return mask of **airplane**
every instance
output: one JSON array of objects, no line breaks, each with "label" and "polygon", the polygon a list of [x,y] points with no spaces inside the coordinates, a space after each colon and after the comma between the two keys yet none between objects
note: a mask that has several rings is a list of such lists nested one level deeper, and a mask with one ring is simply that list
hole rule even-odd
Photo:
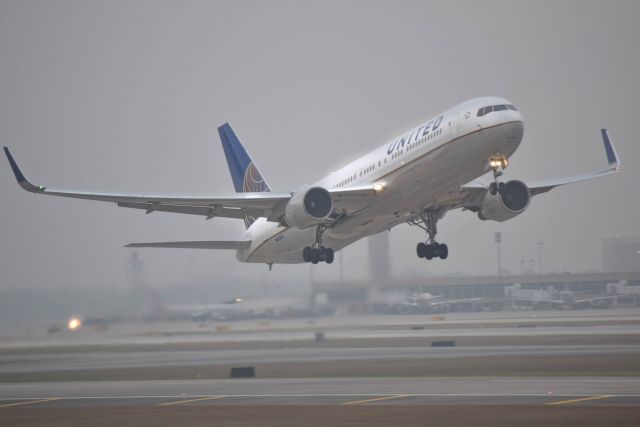
[{"label": "airplane", "polygon": [[[524,212],[529,206],[532,197],[549,191],[557,186],[594,179],[617,172],[620,167],[620,160],[606,129],[600,130],[609,167],[590,173],[557,179],[526,183],[519,180],[501,181],[500,177],[523,138],[524,124],[522,115],[509,100],[497,97],[481,97],[466,101],[436,116],[312,184],[287,192],[272,192],[270,187],[228,123],[223,124],[218,130],[236,193],[219,196],[107,193],[86,192],[37,186],[27,180],[6,146],[4,150],[19,185],[25,190],[33,193],[100,201],[115,202],[117,206],[144,210],[148,214],[156,211],[197,215],[210,219],[217,217],[244,219],[246,230],[241,239],[232,241],[199,241],[132,243],[125,247],[216,249],[235,250],[238,261],[253,263],[266,263],[270,270],[274,263],[333,263],[335,252],[362,238],[385,231],[404,223],[422,228],[428,236],[416,246],[417,257],[429,260],[434,258],[447,259],[449,252],[448,245],[437,241],[437,224],[449,210],[458,209],[474,212],[481,220],[506,221]],[[489,184],[477,178],[489,172],[493,172],[493,179]]]},{"label": "airplane", "polygon": [[154,293],[151,300],[152,305],[151,310],[143,316],[150,320],[178,320],[189,319],[196,322],[203,322],[209,320],[239,320],[243,319],[277,317],[283,315],[292,315],[303,312],[310,312],[308,298],[298,297],[273,297],[247,298],[236,297],[221,303],[184,304],[165,304],[158,294]]},{"label": "airplane", "polygon": [[484,299],[480,297],[460,298],[448,298],[442,295],[434,295],[428,292],[421,292],[414,294],[400,304],[401,310],[404,314],[418,313],[439,310],[446,310],[450,306],[463,304],[468,305],[472,303],[478,303]]}]

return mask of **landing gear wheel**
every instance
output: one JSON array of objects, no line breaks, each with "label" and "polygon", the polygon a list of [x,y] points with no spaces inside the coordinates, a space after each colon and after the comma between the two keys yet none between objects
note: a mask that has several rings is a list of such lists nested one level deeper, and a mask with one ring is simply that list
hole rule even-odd
[{"label": "landing gear wheel", "polygon": [[434,258],[435,254],[435,249],[433,244],[428,244],[430,245],[425,245],[424,256],[425,259],[430,260]]},{"label": "landing gear wheel", "polygon": [[417,246],[416,251],[419,258],[424,258],[428,260],[435,258],[446,259],[448,256],[448,247],[446,244],[442,244],[435,242],[431,244],[426,244],[421,242]]},{"label": "landing gear wheel", "polygon": [[441,244],[435,242],[433,243],[434,251],[434,258],[436,258],[440,257],[441,249]]},{"label": "landing gear wheel", "polygon": [[443,259],[447,259],[448,255],[448,246],[445,244],[440,244],[438,250],[440,259],[445,260]]},{"label": "landing gear wheel", "polygon": [[324,247],[322,243],[322,235],[327,228],[326,224],[317,225],[315,241],[312,246],[308,246],[303,249],[302,257],[305,262],[310,262],[313,264],[317,264],[320,262],[325,262],[330,265],[334,260],[334,253],[333,249]]},{"label": "landing gear wheel", "polygon": [[492,182],[489,186],[489,193],[494,196],[498,193],[498,186],[496,182]]},{"label": "landing gear wheel", "polygon": [[416,250],[417,254],[417,256],[420,258],[425,258],[426,244],[422,242],[418,243]]},{"label": "landing gear wheel", "polygon": [[329,248],[320,247],[316,248],[307,246],[308,247],[303,248],[302,254],[304,262],[310,262],[313,264],[317,264],[320,262],[325,262],[331,264],[334,260],[334,253],[333,249]]},{"label": "landing gear wheel", "polygon": [[329,264],[333,263],[334,259],[334,251],[330,248],[326,248],[328,249],[325,249],[325,261],[328,265]]},{"label": "landing gear wheel", "polygon": [[310,262],[313,250],[312,248],[307,246],[303,250],[303,254],[302,252],[304,262]]}]

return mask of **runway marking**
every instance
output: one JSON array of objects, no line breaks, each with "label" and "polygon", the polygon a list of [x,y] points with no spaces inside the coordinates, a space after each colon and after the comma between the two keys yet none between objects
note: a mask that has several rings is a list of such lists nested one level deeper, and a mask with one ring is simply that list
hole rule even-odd
[{"label": "runway marking", "polygon": [[614,395],[601,395],[597,396],[593,396],[568,400],[552,402],[545,404],[548,405],[560,405],[574,403],[578,402],[594,400],[611,398],[613,397],[617,397]]},{"label": "runway marking", "polygon": [[186,403],[201,401],[220,399],[221,399],[227,396],[221,395],[218,395],[214,396],[210,396],[192,399],[186,400],[182,400],[169,402],[157,404],[157,406],[163,406],[176,405]]},{"label": "runway marking", "polygon": [[62,398],[45,398],[47,399],[33,400],[23,402],[19,402],[7,404],[0,405],[0,408],[11,407],[26,405],[33,404],[42,403],[56,400],[60,400]]},{"label": "runway marking", "polygon": [[403,395],[398,395],[386,396],[375,398],[363,400],[344,402],[340,403],[340,405],[354,405],[367,403],[386,400],[396,399],[408,397],[413,396],[409,394],[401,394]]}]

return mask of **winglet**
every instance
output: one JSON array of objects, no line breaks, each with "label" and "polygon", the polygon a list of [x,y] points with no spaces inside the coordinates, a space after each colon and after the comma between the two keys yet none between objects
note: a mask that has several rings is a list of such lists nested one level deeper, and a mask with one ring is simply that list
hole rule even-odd
[{"label": "winglet", "polygon": [[601,129],[601,132],[606,153],[608,162],[611,168],[617,170],[620,168],[620,160],[614,147],[610,139],[607,129]]},{"label": "winglet", "polygon": [[18,183],[21,187],[27,191],[32,192],[41,192],[45,190],[45,187],[40,186],[36,186],[29,182],[26,178],[11,154],[8,147],[3,147],[5,153],[9,162],[16,179]]}]

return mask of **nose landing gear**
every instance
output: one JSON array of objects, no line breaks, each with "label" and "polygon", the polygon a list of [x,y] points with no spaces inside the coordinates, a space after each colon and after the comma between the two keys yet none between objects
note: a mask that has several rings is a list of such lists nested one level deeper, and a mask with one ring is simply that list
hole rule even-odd
[{"label": "nose landing gear", "polygon": [[503,156],[504,157],[493,157],[489,158],[489,164],[493,171],[493,175],[494,181],[489,186],[489,190],[490,194],[494,196],[500,192],[501,193],[504,187],[504,183],[498,182],[498,178],[503,174],[504,169],[506,169],[509,163],[507,158]]},{"label": "nose landing gear", "polygon": [[427,241],[418,243],[416,251],[418,257],[430,260],[434,258],[447,259],[449,251],[447,245],[443,243],[439,243],[435,240],[437,232],[436,222],[441,216],[439,211],[435,209],[427,209],[420,214],[420,220],[411,220],[407,222],[411,225],[415,225],[426,231],[428,235]]}]

